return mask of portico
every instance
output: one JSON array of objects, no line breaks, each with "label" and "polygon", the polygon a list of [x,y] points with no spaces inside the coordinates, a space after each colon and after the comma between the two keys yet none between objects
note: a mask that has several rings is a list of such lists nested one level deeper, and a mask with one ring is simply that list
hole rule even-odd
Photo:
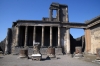
[{"label": "portico", "polygon": [[48,46],[53,47],[61,47],[60,38],[60,27],[58,26],[19,26],[15,27],[20,29],[16,29],[16,31],[20,31],[16,34],[16,36],[20,35],[18,36],[20,37],[16,38],[16,42],[18,45],[16,46],[25,46],[23,47],[29,46],[33,46],[34,41],[35,42],[39,42],[42,48],[43,47],[50,47]]}]

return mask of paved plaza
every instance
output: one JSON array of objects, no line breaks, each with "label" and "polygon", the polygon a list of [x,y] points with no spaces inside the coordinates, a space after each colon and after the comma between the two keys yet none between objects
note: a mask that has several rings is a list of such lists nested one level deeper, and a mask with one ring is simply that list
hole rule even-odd
[{"label": "paved plaza", "polygon": [[99,63],[89,62],[82,59],[72,58],[71,56],[65,55],[59,55],[55,57],[58,59],[50,59],[52,60],[48,59],[44,59],[47,57],[45,55],[41,56],[43,57],[43,60],[39,61],[33,61],[30,59],[22,59],[18,58],[18,55],[8,55],[0,57],[0,66],[100,66],[100,64]]}]

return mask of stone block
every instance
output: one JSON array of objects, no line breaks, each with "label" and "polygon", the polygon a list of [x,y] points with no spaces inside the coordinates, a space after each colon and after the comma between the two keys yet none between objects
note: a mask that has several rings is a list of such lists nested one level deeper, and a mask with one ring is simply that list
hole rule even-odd
[{"label": "stone block", "polygon": [[17,55],[19,54],[21,48],[19,47],[15,47],[15,49],[14,49],[12,54]]},{"label": "stone block", "polygon": [[47,49],[49,48],[40,48],[40,53],[44,55],[48,54],[47,53]]},{"label": "stone block", "polygon": [[97,51],[97,55],[96,59],[100,60],[100,48],[97,48],[96,51]]},{"label": "stone block", "polygon": [[62,48],[55,48],[55,54],[58,55],[63,55],[62,50]]},{"label": "stone block", "polygon": [[[20,51],[22,48],[23,47],[15,47],[15,49],[13,53],[12,54],[18,55]],[[28,55],[34,54],[33,53],[33,48],[28,48]]]},{"label": "stone block", "polygon": [[33,48],[28,48],[28,55],[32,55],[33,53]]},{"label": "stone block", "polygon": [[20,49],[19,56],[19,58],[28,58],[28,49]]}]

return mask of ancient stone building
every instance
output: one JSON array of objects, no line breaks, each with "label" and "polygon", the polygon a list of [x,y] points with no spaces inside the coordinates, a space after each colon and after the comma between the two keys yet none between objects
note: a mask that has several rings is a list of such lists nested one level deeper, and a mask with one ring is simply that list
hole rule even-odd
[{"label": "ancient stone building", "polygon": [[[3,45],[5,49],[3,49],[5,53],[18,53],[21,48],[26,48],[27,46],[29,54],[31,54],[33,49],[31,48],[33,48],[33,44],[36,42],[40,43],[41,48],[40,49],[40,50],[42,54],[46,54],[48,52],[46,52],[48,47],[55,47],[56,54],[71,53],[73,53],[75,50],[75,46],[82,46],[83,48],[83,52],[92,53],[92,54],[96,53],[96,48],[100,48],[100,36],[98,35],[100,35],[99,31],[100,33],[99,27],[100,29],[100,16],[94,19],[84,23],[81,23],[69,22],[68,13],[68,6],[63,4],[56,3],[52,3],[50,6],[49,11],[50,11],[49,13],[49,17],[43,17],[43,19],[41,20],[18,20],[12,24],[12,28],[8,28],[8,31],[7,36],[4,43],[0,43],[2,44],[0,45],[4,44]],[[85,36],[83,36],[78,39],[79,38],[75,39],[70,35],[70,28],[79,28],[84,30],[85,34]],[[55,19],[52,15],[53,13],[53,10],[56,10],[56,15]]]},{"label": "ancient stone building", "polygon": [[85,51],[88,53],[96,54],[96,48],[100,48],[100,16],[98,16],[94,18],[93,19],[86,22],[87,26],[87,28],[85,30],[85,35],[86,47]]},{"label": "ancient stone building", "polygon": [[[62,50],[62,45],[65,45],[65,47],[67,42],[67,47],[69,47],[65,49],[67,49],[67,53],[70,53],[70,47],[69,32],[69,28],[67,28],[65,24],[67,24],[69,22],[68,19],[68,6],[66,5],[56,3],[52,3],[50,6],[49,10],[50,10],[49,18],[44,18],[43,16],[43,20],[18,20],[15,22],[13,22],[12,28],[9,28],[8,31],[8,35],[6,39],[7,39],[6,44],[9,45],[7,44],[11,45],[11,49],[11,53],[18,52],[14,50],[18,50],[20,48],[24,47],[28,47],[29,49],[29,52],[31,52],[30,50],[33,50],[31,49],[32,47],[34,42],[39,42],[41,46],[41,53],[44,54],[45,54],[48,47],[56,47],[56,51],[58,51],[55,53],[61,54]],[[56,16],[57,14],[56,18],[54,18],[52,17],[53,11],[54,10],[58,11],[55,13],[57,13]],[[10,51],[10,48],[9,50],[8,46],[6,46],[5,51],[6,52]],[[12,32],[12,36],[10,35]],[[10,40],[11,39],[13,40]]]}]

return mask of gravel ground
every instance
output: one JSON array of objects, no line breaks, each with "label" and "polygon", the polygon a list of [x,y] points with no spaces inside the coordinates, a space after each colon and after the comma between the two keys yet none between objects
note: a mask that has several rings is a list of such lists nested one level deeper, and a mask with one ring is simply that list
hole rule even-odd
[{"label": "gravel ground", "polygon": [[18,55],[8,55],[0,57],[0,66],[100,66],[100,64],[92,62],[85,61],[81,59],[72,58],[71,56],[65,55],[59,55],[55,57],[59,59],[50,59],[52,60],[47,59],[49,60],[45,59],[46,57],[47,56],[43,55],[44,60],[38,61],[33,61],[30,59],[22,59],[18,58]]}]

